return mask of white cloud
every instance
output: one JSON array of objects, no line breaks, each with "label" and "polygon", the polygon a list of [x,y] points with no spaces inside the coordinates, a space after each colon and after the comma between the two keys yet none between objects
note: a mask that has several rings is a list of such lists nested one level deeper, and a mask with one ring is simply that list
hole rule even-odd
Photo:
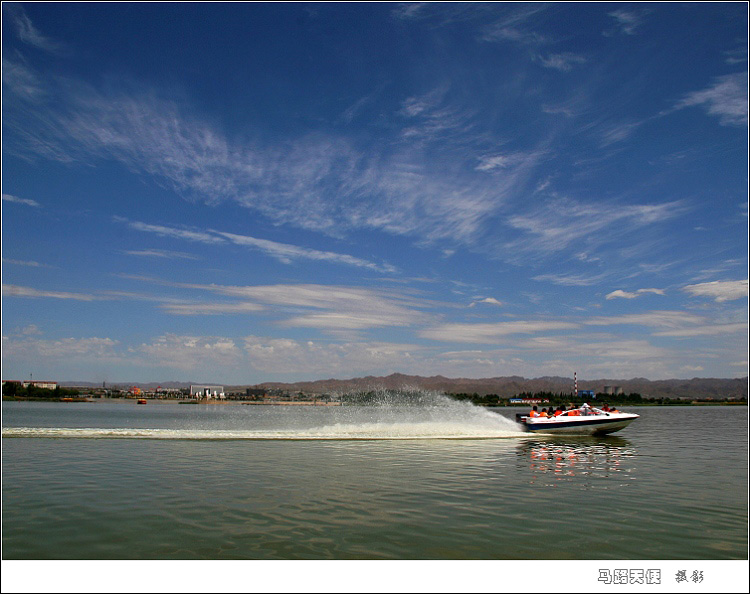
[{"label": "white cloud", "polygon": [[[299,259],[322,261],[338,264],[342,264],[391,273],[396,271],[395,267],[387,264],[382,265],[349,255],[334,252],[317,250],[254,237],[215,230],[201,231],[192,229],[183,229],[130,221],[117,218],[133,228],[140,231],[153,233],[162,236],[210,244],[219,244],[229,242],[238,245],[255,248],[287,264]],[[129,251],[130,255],[149,256],[155,256],[169,258],[196,258],[190,255],[164,250]]]},{"label": "white cloud", "polygon": [[476,304],[480,303],[484,303],[497,306],[502,306],[503,304],[502,302],[492,297],[486,297],[488,298],[479,299],[475,301],[470,304],[470,307],[474,307]]},{"label": "white cloud", "polygon": [[98,298],[94,295],[78,293],[39,290],[34,288],[2,284],[2,295],[6,297],[50,298],[63,299],[67,299],[83,301],[92,301]]},{"label": "white cloud", "polygon": [[748,323],[732,323],[730,324],[716,324],[664,331],[654,333],[655,336],[689,337],[706,336],[714,336],[730,334],[743,333],[747,334],[748,330]]},{"label": "white cloud", "polygon": [[162,236],[209,244],[219,244],[224,243],[224,239],[215,235],[201,231],[186,229],[182,229],[150,224],[135,221],[131,221],[126,223],[135,230],[152,233]]},{"label": "white cloud", "polygon": [[194,255],[182,252],[157,249],[148,249],[146,250],[135,250],[125,251],[124,254],[141,257],[152,257],[168,259],[181,259],[198,260],[199,258]]},{"label": "white cloud", "polygon": [[612,18],[614,18],[620,31],[625,34],[630,35],[635,35],[637,29],[642,25],[642,17],[639,13],[622,9],[609,13]]},{"label": "white cloud", "polygon": [[[62,49],[63,45],[42,34],[34,25],[24,11],[21,4],[17,3],[6,3],[7,11],[15,28],[17,37],[25,43],[35,47],[35,48],[55,53]],[[4,6],[4,12],[7,12]]]},{"label": "white cloud", "polygon": [[578,274],[545,274],[532,277],[532,280],[543,282],[550,282],[557,285],[566,286],[589,286],[597,284],[607,276],[603,274],[593,276],[589,276]]},{"label": "white cloud", "polygon": [[[212,285],[167,282],[143,277],[128,277],[140,280],[178,288],[197,289],[243,300],[235,303],[165,303],[162,307],[166,312],[177,315],[207,315],[253,313],[272,305],[273,314],[281,318],[277,323],[282,326],[318,328],[325,331],[361,329],[395,326],[407,326],[426,322],[427,314],[416,308],[430,308],[435,305],[428,300],[415,298],[407,294],[391,291],[333,285],[299,284],[242,286]],[[283,318],[284,314],[292,316]]]},{"label": "white cloud", "polygon": [[28,199],[19,198],[15,196],[8,194],[2,194],[2,200],[5,201],[35,207],[40,207],[40,204],[34,200]]},{"label": "white cloud", "polygon": [[319,375],[323,369],[330,376],[343,375],[350,377],[357,374],[375,372],[390,373],[394,369],[406,369],[422,357],[414,356],[423,352],[424,348],[415,345],[377,342],[348,342],[331,344],[317,341],[299,341],[291,339],[248,336],[244,340],[244,349],[249,363],[254,369],[268,373],[302,373]]},{"label": "white cloud", "polygon": [[550,253],[562,251],[572,244],[584,241],[594,245],[607,241],[613,241],[622,234],[636,229],[666,221],[683,213],[686,207],[682,201],[674,201],[661,204],[622,205],[611,202],[605,203],[584,203],[570,199],[556,199],[548,201],[533,211],[508,217],[507,223],[513,228],[531,235],[533,239],[523,238],[506,244],[507,253],[541,252]]},{"label": "white cloud", "polygon": [[687,324],[703,324],[707,320],[703,317],[681,311],[652,311],[642,313],[619,315],[621,316],[604,316],[592,318],[582,322],[587,325],[604,326],[612,325],[629,324],[641,325],[653,327],[669,327],[671,328],[680,327]]},{"label": "white cloud", "polygon": [[727,75],[716,78],[712,86],[703,90],[693,92],[684,97],[673,109],[676,110],[693,106],[702,106],[707,110],[708,114],[718,117],[721,125],[748,126],[748,96],[747,92],[748,82],[747,71],[739,73]]},{"label": "white cloud", "polygon": [[574,65],[586,63],[586,59],[582,56],[572,53],[562,53],[558,54],[551,54],[545,57],[540,55],[539,60],[544,67],[558,70],[564,72],[571,71]]},{"label": "white cloud", "polygon": [[650,293],[661,295],[665,294],[663,289],[647,288],[649,289],[639,289],[634,292],[629,292],[621,290],[616,290],[606,295],[607,300],[615,298],[620,298],[633,299],[641,296],[645,294]]},{"label": "white cloud", "polygon": [[568,322],[546,321],[515,321],[511,322],[487,323],[476,324],[466,323],[450,323],[424,329],[418,333],[421,337],[439,341],[453,342],[494,343],[509,335],[520,334],[532,334],[552,330],[569,330],[579,328],[578,324]]},{"label": "white cloud", "polygon": [[[401,112],[409,119],[409,130],[394,153],[392,145],[372,145],[366,150],[345,136],[313,134],[274,144],[234,143],[212,125],[184,113],[174,102],[159,99],[151,92],[106,95],[72,80],[45,79],[47,99],[33,104],[16,93],[8,93],[8,150],[24,158],[42,157],[58,161],[93,164],[102,159],[116,160],[136,173],[149,175],[187,198],[213,204],[229,200],[268,216],[273,221],[339,237],[358,229],[373,229],[417,238],[420,242],[433,243],[446,239],[472,245],[481,239],[482,225],[523,182],[536,161],[535,153],[506,167],[501,180],[466,171],[463,162],[482,138],[473,128],[471,111],[446,102],[447,87],[440,87],[424,95],[406,99]],[[196,241],[215,242],[219,238],[189,230],[132,222],[142,230]],[[424,160],[423,144],[450,137],[453,153],[436,162]]]},{"label": "white cloud", "polygon": [[388,265],[381,265],[359,258],[350,255],[301,247],[253,237],[217,231],[212,231],[238,245],[254,247],[272,256],[285,263],[289,263],[297,259],[303,259],[342,264],[391,273],[396,271],[395,267]]},{"label": "white cloud", "polygon": [[177,303],[166,303],[161,306],[163,310],[170,314],[177,315],[219,315],[252,313],[265,310],[266,308],[258,304],[252,303],[197,303],[193,304]]},{"label": "white cloud", "polygon": [[167,334],[153,340],[149,343],[144,343],[132,349],[131,353],[138,357],[140,364],[159,367],[164,366],[184,371],[204,370],[213,370],[240,365],[244,359],[243,352],[231,338],[206,336],[187,336]]},{"label": "white cloud", "polygon": [[78,338],[43,339],[27,336],[22,338],[8,337],[3,337],[3,358],[20,357],[42,359],[86,359],[90,360],[103,359],[111,360],[117,358],[115,347],[119,346],[119,341],[108,338],[100,338],[96,337]]},{"label": "white cloud", "polygon": [[40,267],[47,268],[51,266],[34,261],[23,261],[19,260],[2,258],[2,262],[5,263],[24,266],[31,267]]},{"label": "white cloud", "polygon": [[600,144],[600,147],[604,148],[612,144],[623,141],[630,137],[635,132],[642,122],[626,122],[614,124],[602,131],[602,136]]},{"label": "white cloud", "polygon": [[713,298],[718,302],[740,299],[744,298],[748,296],[748,279],[743,280],[731,281],[715,281],[685,286],[683,290],[695,296],[709,297]]},{"label": "white cloud", "polygon": [[492,155],[486,155],[479,157],[480,164],[475,167],[476,171],[488,171],[503,170],[526,163],[537,160],[541,155],[540,153],[529,153],[517,152],[513,153]]}]

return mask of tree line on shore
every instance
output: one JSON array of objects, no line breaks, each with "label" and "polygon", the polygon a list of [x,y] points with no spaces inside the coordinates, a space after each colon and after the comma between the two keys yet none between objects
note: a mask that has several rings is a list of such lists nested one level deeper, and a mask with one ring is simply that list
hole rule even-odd
[{"label": "tree line on shore", "polygon": [[[523,404],[510,401],[514,399],[531,400],[540,400],[542,404],[555,406],[572,404],[581,405],[584,401],[580,394],[576,400],[575,394],[571,392],[523,392],[512,398],[501,397],[496,394],[481,395],[477,393],[470,394],[466,393],[448,394],[452,398],[464,401],[468,401],[481,406],[523,406]],[[713,404],[720,403],[747,404],[747,398],[743,397],[739,399],[694,399],[659,397],[643,397],[640,393],[617,394],[597,393],[592,400],[587,395],[588,403],[593,406],[608,404],[637,406],[658,405]]]},{"label": "tree line on shore", "polygon": [[62,398],[77,397],[81,394],[78,389],[68,389],[57,386],[53,389],[39,387],[31,383],[25,386],[17,382],[8,382],[3,385],[2,390],[2,395],[3,399],[26,399],[53,400]]},{"label": "tree line on shore", "polygon": [[[463,393],[445,393],[449,398],[460,401],[467,401],[480,406],[523,406],[524,404],[510,401],[514,399],[537,400],[547,406],[567,405],[573,403],[579,405],[583,402],[580,395],[577,400],[572,392],[560,392],[540,391],[538,392],[522,392],[513,397],[506,397],[495,394]],[[639,406],[658,405],[711,404],[747,404],[747,398],[716,399],[702,398],[695,399],[659,397],[644,397],[638,393],[617,394],[597,393],[594,399],[587,397],[591,406],[607,404]],[[338,396],[342,403],[351,404],[367,404],[392,403],[418,405],[430,404],[433,400],[431,392],[416,390],[380,391],[356,391]],[[7,383],[3,386],[2,397],[6,400],[39,400],[48,401],[85,396],[78,389],[57,387],[53,389],[42,388],[31,384],[24,386],[19,383]],[[392,399],[393,394],[398,394],[397,402]]]}]

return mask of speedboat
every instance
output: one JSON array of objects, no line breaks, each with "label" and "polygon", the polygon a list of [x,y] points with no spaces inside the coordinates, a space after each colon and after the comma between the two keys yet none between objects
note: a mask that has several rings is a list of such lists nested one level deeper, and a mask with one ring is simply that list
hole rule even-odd
[{"label": "speedboat", "polygon": [[532,417],[528,415],[516,414],[516,421],[523,426],[526,431],[538,433],[585,435],[603,435],[615,432],[624,428],[640,416],[632,413],[606,411],[585,405],[579,408],[565,411],[558,416],[548,417]]}]

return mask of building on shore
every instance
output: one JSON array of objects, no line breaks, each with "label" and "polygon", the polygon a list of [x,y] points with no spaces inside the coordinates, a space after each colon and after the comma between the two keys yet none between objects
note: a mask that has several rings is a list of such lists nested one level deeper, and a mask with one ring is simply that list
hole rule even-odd
[{"label": "building on shore", "polygon": [[200,400],[206,399],[204,400],[218,399],[222,400],[226,398],[223,386],[211,385],[191,385],[190,392],[191,397]]}]

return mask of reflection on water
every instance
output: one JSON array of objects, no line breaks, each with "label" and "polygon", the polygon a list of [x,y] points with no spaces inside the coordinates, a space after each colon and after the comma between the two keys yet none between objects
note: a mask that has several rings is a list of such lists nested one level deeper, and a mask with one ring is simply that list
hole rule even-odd
[{"label": "reflection on water", "polygon": [[555,481],[568,480],[574,477],[609,478],[620,474],[622,478],[633,479],[629,476],[635,469],[635,460],[636,452],[627,439],[611,437],[606,439],[584,438],[580,441],[563,441],[553,440],[525,441],[519,444],[517,448],[519,463],[531,472],[531,483],[551,480]]}]

